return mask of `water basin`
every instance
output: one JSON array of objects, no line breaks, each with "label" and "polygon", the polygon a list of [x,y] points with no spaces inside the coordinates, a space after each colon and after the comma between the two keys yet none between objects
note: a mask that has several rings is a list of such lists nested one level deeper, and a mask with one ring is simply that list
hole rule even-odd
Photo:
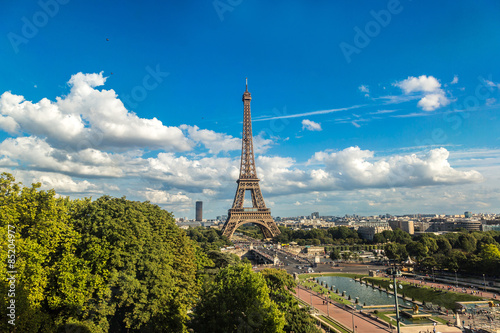
[{"label": "water basin", "polygon": [[[335,285],[334,290],[345,291],[346,296],[350,295],[352,299],[359,297],[359,303],[358,308],[361,308],[361,305],[366,304],[366,306],[381,305],[394,305],[394,295],[388,293],[384,290],[379,290],[368,285],[357,282],[350,278],[339,276],[323,276],[318,278],[319,282],[323,281],[329,287]],[[412,303],[404,300],[400,297],[398,297],[398,304],[406,306],[412,306]]]}]

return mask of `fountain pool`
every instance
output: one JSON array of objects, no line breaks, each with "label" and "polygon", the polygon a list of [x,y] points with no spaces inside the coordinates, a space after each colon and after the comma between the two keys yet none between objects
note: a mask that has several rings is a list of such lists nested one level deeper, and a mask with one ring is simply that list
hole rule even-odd
[{"label": "fountain pool", "polygon": [[[367,306],[380,305],[394,305],[394,298],[393,294],[372,287],[368,285],[357,282],[350,278],[339,276],[322,276],[317,278],[319,282],[324,281],[330,288],[332,285],[334,290],[338,289],[341,294],[344,290],[347,297],[349,294],[353,300],[359,296],[359,304],[356,306],[360,309],[365,302]],[[400,297],[398,297],[398,304],[406,306],[412,306],[412,303],[404,300]]]}]

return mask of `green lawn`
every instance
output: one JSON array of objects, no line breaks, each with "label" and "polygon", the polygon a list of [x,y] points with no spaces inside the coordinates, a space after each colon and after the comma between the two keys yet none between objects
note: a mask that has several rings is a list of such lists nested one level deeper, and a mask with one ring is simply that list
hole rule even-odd
[{"label": "green lawn", "polygon": [[395,313],[395,311],[389,311],[387,312],[382,312],[374,313],[374,315],[383,320],[389,323],[394,326],[397,326],[397,321],[391,317],[388,317],[387,314],[394,315]]},{"label": "green lawn", "polygon": [[448,320],[438,317],[431,317],[431,319],[432,319],[439,322],[443,324],[447,324],[448,322]]}]

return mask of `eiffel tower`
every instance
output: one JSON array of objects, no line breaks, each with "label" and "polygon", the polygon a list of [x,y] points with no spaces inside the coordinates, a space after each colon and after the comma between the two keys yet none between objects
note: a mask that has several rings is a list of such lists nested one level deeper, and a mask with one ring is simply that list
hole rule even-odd
[{"label": "eiffel tower", "polygon": [[[247,223],[253,223],[259,226],[265,238],[271,238],[281,234],[271,215],[270,209],[266,207],[260,188],[257,176],[254,156],[250,105],[251,99],[251,95],[248,91],[248,84],[246,81],[246,89],[243,95],[242,100],[244,104],[244,115],[242,139],[242,149],[239,179],[237,181],[238,186],[236,192],[232,208],[228,212],[228,218],[223,227],[223,235],[231,238],[236,229],[240,226]],[[245,199],[245,192],[250,192],[252,201],[252,207],[243,207]]]}]

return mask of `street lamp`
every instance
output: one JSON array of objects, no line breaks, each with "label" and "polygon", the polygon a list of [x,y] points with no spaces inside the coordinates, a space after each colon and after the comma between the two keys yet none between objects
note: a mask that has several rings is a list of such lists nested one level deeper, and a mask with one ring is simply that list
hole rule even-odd
[{"label": "street lamp", "polygon": [[354,318],[354,311],[353,309],[352,316],[352,321],[353,333],[355,333]]},{"label": "street lamp", "polygon": [[457,272],[457,270],[455,270],[456,284],[456,288],[458,288]]},{"label": "street lamp", "polygon": [[485,282],[485,274],[483,274],[483,281],[484,285],[483,290],[485,292],[486,283]]},{"label": "street lamp", "polygon": [[396,314],[397,328],[397,332],[400,333],[400,325],[399,308],[397,294],[397,284],[396,277],[397,271],[395,266],[393,269],[393,278],[394,294],[395,302]]}]

